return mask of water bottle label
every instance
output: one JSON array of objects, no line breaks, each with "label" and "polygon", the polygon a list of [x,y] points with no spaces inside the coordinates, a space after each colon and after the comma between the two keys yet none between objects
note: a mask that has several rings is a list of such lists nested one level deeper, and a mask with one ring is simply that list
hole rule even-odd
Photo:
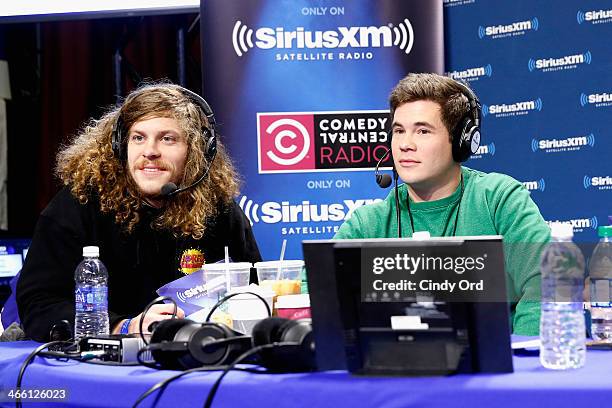
[{"label": "water bottle label", "polygon": [[96,287],[88,286],[86,287],[77,287],[75,291],[75,304],[77,312],[100,312],[107,311],[107,287]]}]

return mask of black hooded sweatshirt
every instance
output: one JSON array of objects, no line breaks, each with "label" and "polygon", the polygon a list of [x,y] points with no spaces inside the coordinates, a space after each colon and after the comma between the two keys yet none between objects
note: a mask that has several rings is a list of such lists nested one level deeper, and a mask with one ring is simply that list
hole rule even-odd
[{"label": "black hooded sweatshirt", "polygon": [[124,227],[115,223],[114,214],[101,212],[99,200],[94,196],[84,206],[71,194],[69,188],[64,187],[42,212],[35,229],[31,245],[17,284],[16,296],[20,318],[27,336],[38,341],[47,341],[52,326],[62,320],[67,320],[74,328],[75,310],[74,292],[75,288],[74,274],[75,269],[82,259],[82,247],[94,245],[100,247],[100,259],[108,269],[108,298],[109,320],[111,330],[120,320],[140,314],[145,306],[157,296],[156,289],[185,275],[181,271],[181,259],[187,250],[199,250],[207,264],[224,258],[224,246],[229,246],[229,254],[234,262],[259,262],[261,258],[249,221],[235,202],[221,207],[216,218],[208,221],[204,237],[199,240],[188,238],[175,238],[170,231],[153,229],[150,222],[162,211],[148,206],[141,210],[139,223],[131,233],[127,233]]}]

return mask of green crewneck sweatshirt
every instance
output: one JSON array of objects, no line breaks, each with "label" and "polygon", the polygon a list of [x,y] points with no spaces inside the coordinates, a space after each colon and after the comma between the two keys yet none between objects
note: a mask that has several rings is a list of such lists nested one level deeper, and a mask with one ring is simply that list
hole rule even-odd
[{"label": "green crewneck sweatshirt", "polygon": [[[485,235],[502,235],[503,239],[509,287],[508,291],[511,304],[513,333],[523,335],[538,335],[540,311],[540,283],[539,256],[544,244],[550,240],[550,231],[529,193],[521,183],[509,176],[496,173],[485,173],[462,166],[464,182],[463,197],[460,184],[451,196],[439,200],[417,203],[410,200],[410,206],[416,231],[428,231],[432,237],[452,236],[456,225],[456,236]],[[333,239],[387,238],[397,237],[395,194],[393,188],[384,201],[358,208],[340,228]],[[412,237],[412,231],[407,206],[408,188],[405,184],[399,186],[402,237]]]}]

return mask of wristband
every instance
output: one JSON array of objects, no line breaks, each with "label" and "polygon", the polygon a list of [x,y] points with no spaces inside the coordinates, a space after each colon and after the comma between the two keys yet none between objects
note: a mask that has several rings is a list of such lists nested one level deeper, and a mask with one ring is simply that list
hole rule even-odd
[{"label": "wristband", "polygon": [[120,334],[128,334],[129,330],[129,325],[132,319],[128,319],[123,322],[123,323],[120,330]]}]

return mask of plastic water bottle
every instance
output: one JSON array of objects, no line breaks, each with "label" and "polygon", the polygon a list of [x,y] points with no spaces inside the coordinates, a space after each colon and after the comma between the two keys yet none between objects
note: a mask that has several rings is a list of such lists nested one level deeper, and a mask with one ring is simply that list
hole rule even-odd
[{"label": "plastic water bottle", "polygon": [[551,241],[545,249],[541,257],[542,293],[540,332],[541,347],[540,352],[540,361],[543,366],[550,369],[558,369],[579,368],[585,364],[586,354],[585,340],[586,336],[582,297],[584,282],[585,261],[581,251],[572,241],[573,235],[573,228],[570,224],[552,223],[551,228]]},{"label": "plastic water bottle", "polygon": [[612,225],[599,227],[598,232],[600,239],[594,250],[589,263],[591,322],[591,329],[593,340],[612,343]]},{"label": "plastic water bottle", "polygon": [[75,306],[76,310],[75,321],[75,340],[88,336],[95,336],[103,334],[109,334],[108,303],[107,290],[108,274],[106,268],[99,258],[99,248],[95,246],[88,246],[83,248],[83,260],[77,267],[75,271]]}]

